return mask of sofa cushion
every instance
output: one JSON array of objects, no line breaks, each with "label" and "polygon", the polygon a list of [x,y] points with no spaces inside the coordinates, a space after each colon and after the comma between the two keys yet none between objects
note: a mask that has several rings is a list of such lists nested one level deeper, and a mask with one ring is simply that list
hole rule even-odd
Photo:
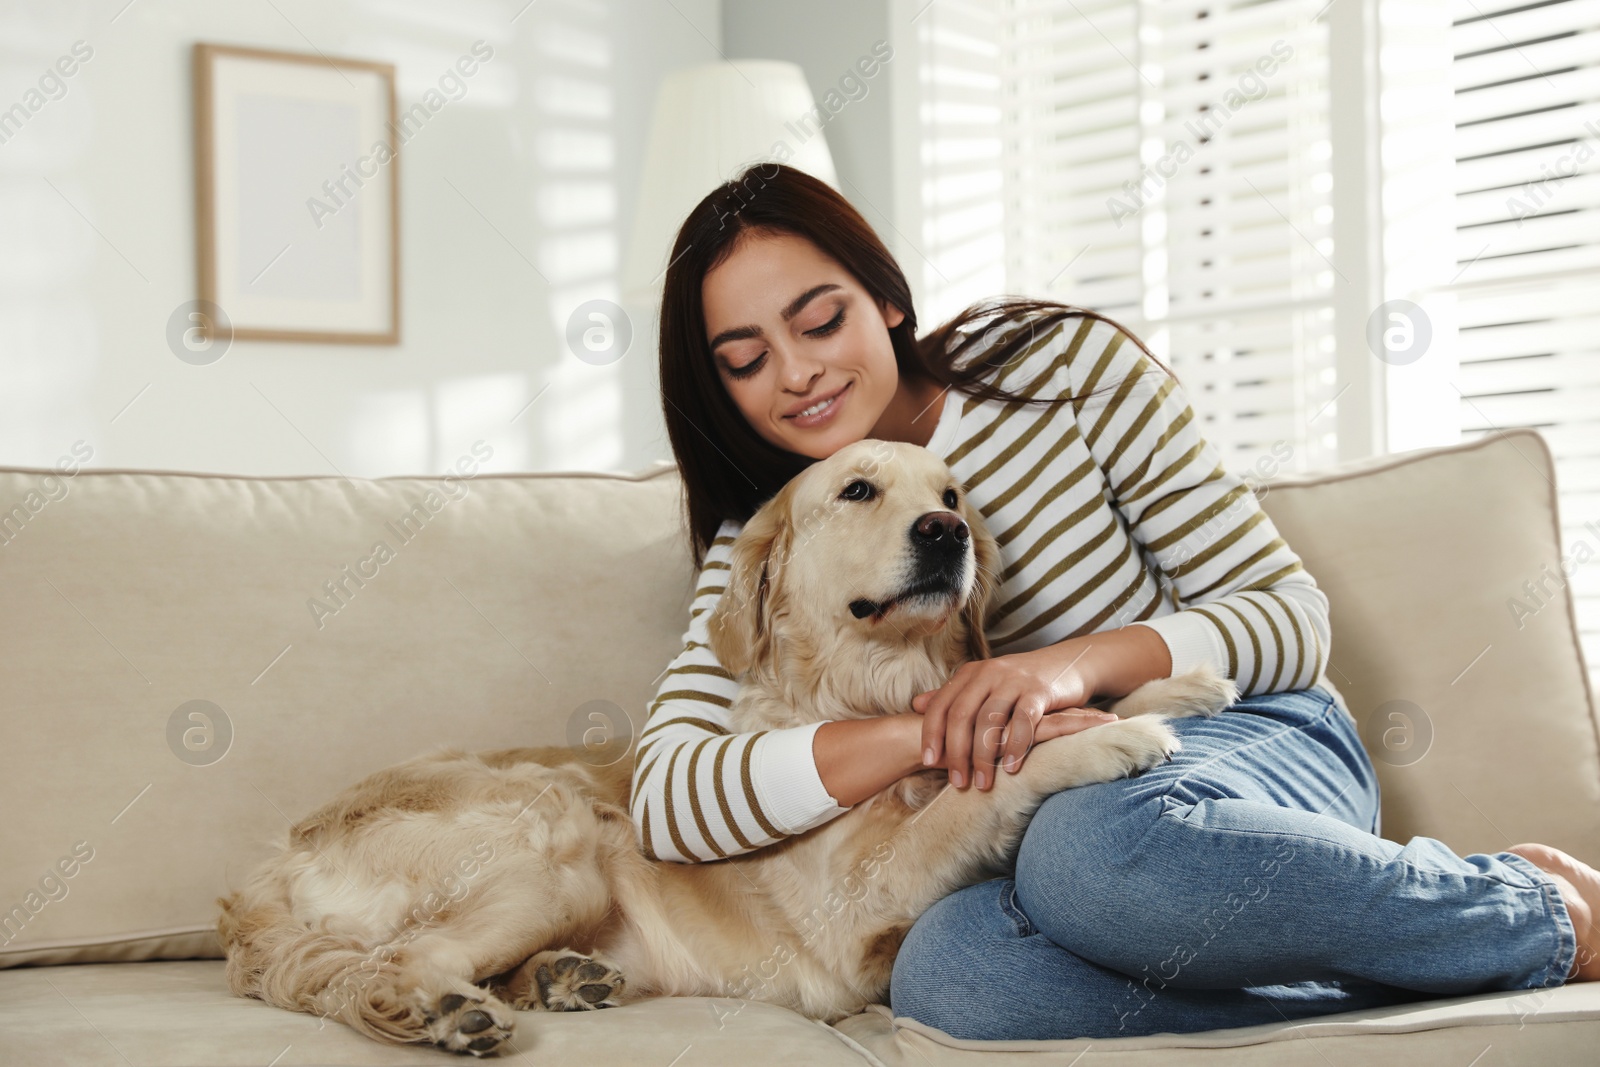
[{"label": "sofa cushion", "polygon": [[[0,1063],[42,1067],[59,1064],[75,1067],[250,1067],[302,1065],[437,1065],[464,1062],[430,1047],[382,1045],[342,1024],[228,995],[220,960],[23,968],[0,973]],[[600,1012],[519,1012],[514,1051],[488,1062],[546,1067],[636,1064],[652,1067],[692,1067],[709,1064],[769,1064],[778,1067],[864,1067],[868,1063],[850,1039],[824,1025],[773,1005],[698,998],[663,998]]]},{"label": "sofa cushion", "polygon": [[[1403,1062],[1421,1067],[1466,1067],[1492,1046],[1493,1063],[1585,1063],[1600,1035],[1600,983],[1543,990],[1431,1001],[1294,1023],[1270,1024],[1197,1034],[1052,1041],[963,1041],[876,1008],[829,1028],[772,1005],[700,998],[659,999],[594,1013],[518,1013],[517,1051],[494,1061],[542,1065],[680,1067],[702,1064],[841,1065],[892,1067],[974,1067],[990,1063],[1147,1065],[1290,1065],[1294,1067]],[[0,1063],[84,1067],[221,1067],[270,1064],[375,1065],[445,1063],[436,1049],[380,1045],[343,1025],[227,995],[220,961],[155,962],[22,968],[0,973]]]},{"label": "sofa cushion", "polygon": [[678,651],[694,582],[679,516],[680,483],[670,466],[631,476],[564,474],[437,479],[245,478],[166,473],[89,471],[46,484],[47,471],[0,470],[0,512],[14,501],[45,501],[0,537],[0,714],[7,764],[0,791],[0,964],[216,956],[215,898],[242,880],[290,825],[362,775],[445,745],[481,749],[594,740],[608,719],[618,733],[640,729],[656,677]]},{"label": "sofa cushion", "polygon": [[[1104,1064],[1126,1067],[1223,1064],[1233,1067],[1326,1067],[1330,1065],[1407,1063],[1408,1067],[1468,1067],[1478,1063],[1567,1064],[1589,1062],[1600,1035],[1600,982],[1552,988],[1425,1001],[1295,1022],[1274,1023],[1189,1034],[1045,1041],[978,1041],[957,1039],[907,1018],[893,1019],[881,1005],[835,1025],[885,1067],[975,1067],[1004,1060],[1018,1064]],[[1493,1059],[1483,1056],[1492,1047]]]},{"label": "sofa cushion", "polygon": [[1382,788],[1381,831],[1400,843],[1418,834],[1438,838],[1461,854],[1499,851],[1517,842],[1541,840],[1600,864],[1600,737],[1569,589],[1549,583],[1542,607],[1531,615],[1510,608],[1512,598],[1528,601],[1524,583],[1560,569],[1554,462],[1542,435],[1521,429],[1450,447],[1396,454],[1270,481],[1262,494],[1263,507],[1329,598],[1333,633],[1327,674],[1358,721]]}]

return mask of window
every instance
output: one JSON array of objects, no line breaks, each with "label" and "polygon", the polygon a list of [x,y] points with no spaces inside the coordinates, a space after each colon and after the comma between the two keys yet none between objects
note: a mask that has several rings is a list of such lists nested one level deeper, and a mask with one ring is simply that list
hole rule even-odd
[{"label": "window", "polygon": [[[1325,27],[1310,0],[1273,0],[1265,3],[985,0],[939,1],[915,21],[921,92],[920,157],[924,170],[914,242],[924,251],[919,308],[932,324],[972,301],[1002,291],[1046,296],[1095,308],[1123,321],[1173,367],[1188,389],[1207,434],[1241,470],[1287,441],[1300,468],[1321,465],[1335,458],[1330,145]],[[984,243],[1001,232],[1003,248]]]},{"label": "window", "polygon": [[[1140,334],[1181,377],[1206,432],[1238,471],[1287,441],[1296,468],[1537,426],[1557,457],[1566,557],[1597,558],[1569,574],[1587,647],[1600,658],[1600,177],[1600,3],[1595,0],[1352,0],[906,0],[896,5],[898,206],[897,237],[925,325],[941,322],[972,301],[1002,292],[1045,296],[1107,312]],[[1396,299],[1416,306],[1392,324],[1401,347],[1374,359],[1368,330],[1384,332]],[[1402,351],[1419,325],[1437,358],[1411,362]]]},{"label": "window", "polygon": [[1451,0],[1455,148],[1454,223],[1458,277],[1445,290],[1454,299],[1459,353],[1459,417],[1462,436],[1471,438],[1513,427],[1535,427],[1545,436],[1556,459],[1564,542],[1561,579],[1571,584],[1592,673],[1600,668],[1600,4],[1582,0],[1530,3]]}]

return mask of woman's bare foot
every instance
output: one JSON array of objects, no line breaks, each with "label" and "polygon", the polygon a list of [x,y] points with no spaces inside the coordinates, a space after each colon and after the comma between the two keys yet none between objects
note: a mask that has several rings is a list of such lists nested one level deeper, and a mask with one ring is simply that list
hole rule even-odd
[{"label": "woman's bare foot", "polygon": [[1538,843],[1514,845],[1506,850],[1530,861],[1553,878],[1567,907],[1577,935],[1577,950],[1574,970],[1568,977],[1568,982],[1600,980],[1600,923],[1595,922],[1600,913],[1600,871],[1558,849]]}]

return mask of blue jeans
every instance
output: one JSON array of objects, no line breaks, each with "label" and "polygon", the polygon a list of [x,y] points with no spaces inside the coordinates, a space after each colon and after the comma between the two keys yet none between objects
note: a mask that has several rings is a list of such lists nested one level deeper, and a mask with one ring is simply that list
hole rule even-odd
[{"label": "blue jeans", "polygon": [[969,887],[940,900],[913,925],[893,966],[892,1011],[968,1040],[1127,1036],[1245,1026],[1439,997],[1561,985],[1576,958],[1576,932],[1553,881],[1529,861],[1509,852],[1459,857],[1439,840],[1415,836],[1405,846],[1379,837],[1378,780],[1352,720],[1321,687],[1244,698],[1216,717],[1172,720],[1184,747],[1171,761],[1131,778],[1062,791],[1046,799],[1027,828],[1013,875]]}]

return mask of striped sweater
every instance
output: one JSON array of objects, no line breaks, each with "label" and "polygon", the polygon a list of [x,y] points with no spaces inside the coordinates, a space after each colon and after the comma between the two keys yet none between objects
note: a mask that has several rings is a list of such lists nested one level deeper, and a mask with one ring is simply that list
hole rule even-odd
[{"label": "striped sweater", "polygon": [[[1205,664],[1234,679],[1244,695],[1309,687],[1321,678],[1331,638],[1326,597],[1278,533],[1247,484],[1223,468],[1217,448],[1204,439],[1180,384],[1152,362],[1126,334],[1104,321],[1067,317],[995,372],[992,379],[1012,394],[1090,397],[1057,405],[988,401],[949,389],[928,448],[947,462],[998,542],[1004,569],[985,627],[994,656],[1032,650],[1076,636],[1138,623],[1156,629],[1170,650],[1174,675]],[[739,685],[710,651],[706,622],[726,584],[729,550],[742,524],[724,521],[703,561],[682,650],[669,666],[651,704],[635,758],[631,807],[642,849],[653,858],[689,862],[737,855],[805,831],[844,813],[821,783],[812,752],[813,725],[734,734],[727,713]]]}]

